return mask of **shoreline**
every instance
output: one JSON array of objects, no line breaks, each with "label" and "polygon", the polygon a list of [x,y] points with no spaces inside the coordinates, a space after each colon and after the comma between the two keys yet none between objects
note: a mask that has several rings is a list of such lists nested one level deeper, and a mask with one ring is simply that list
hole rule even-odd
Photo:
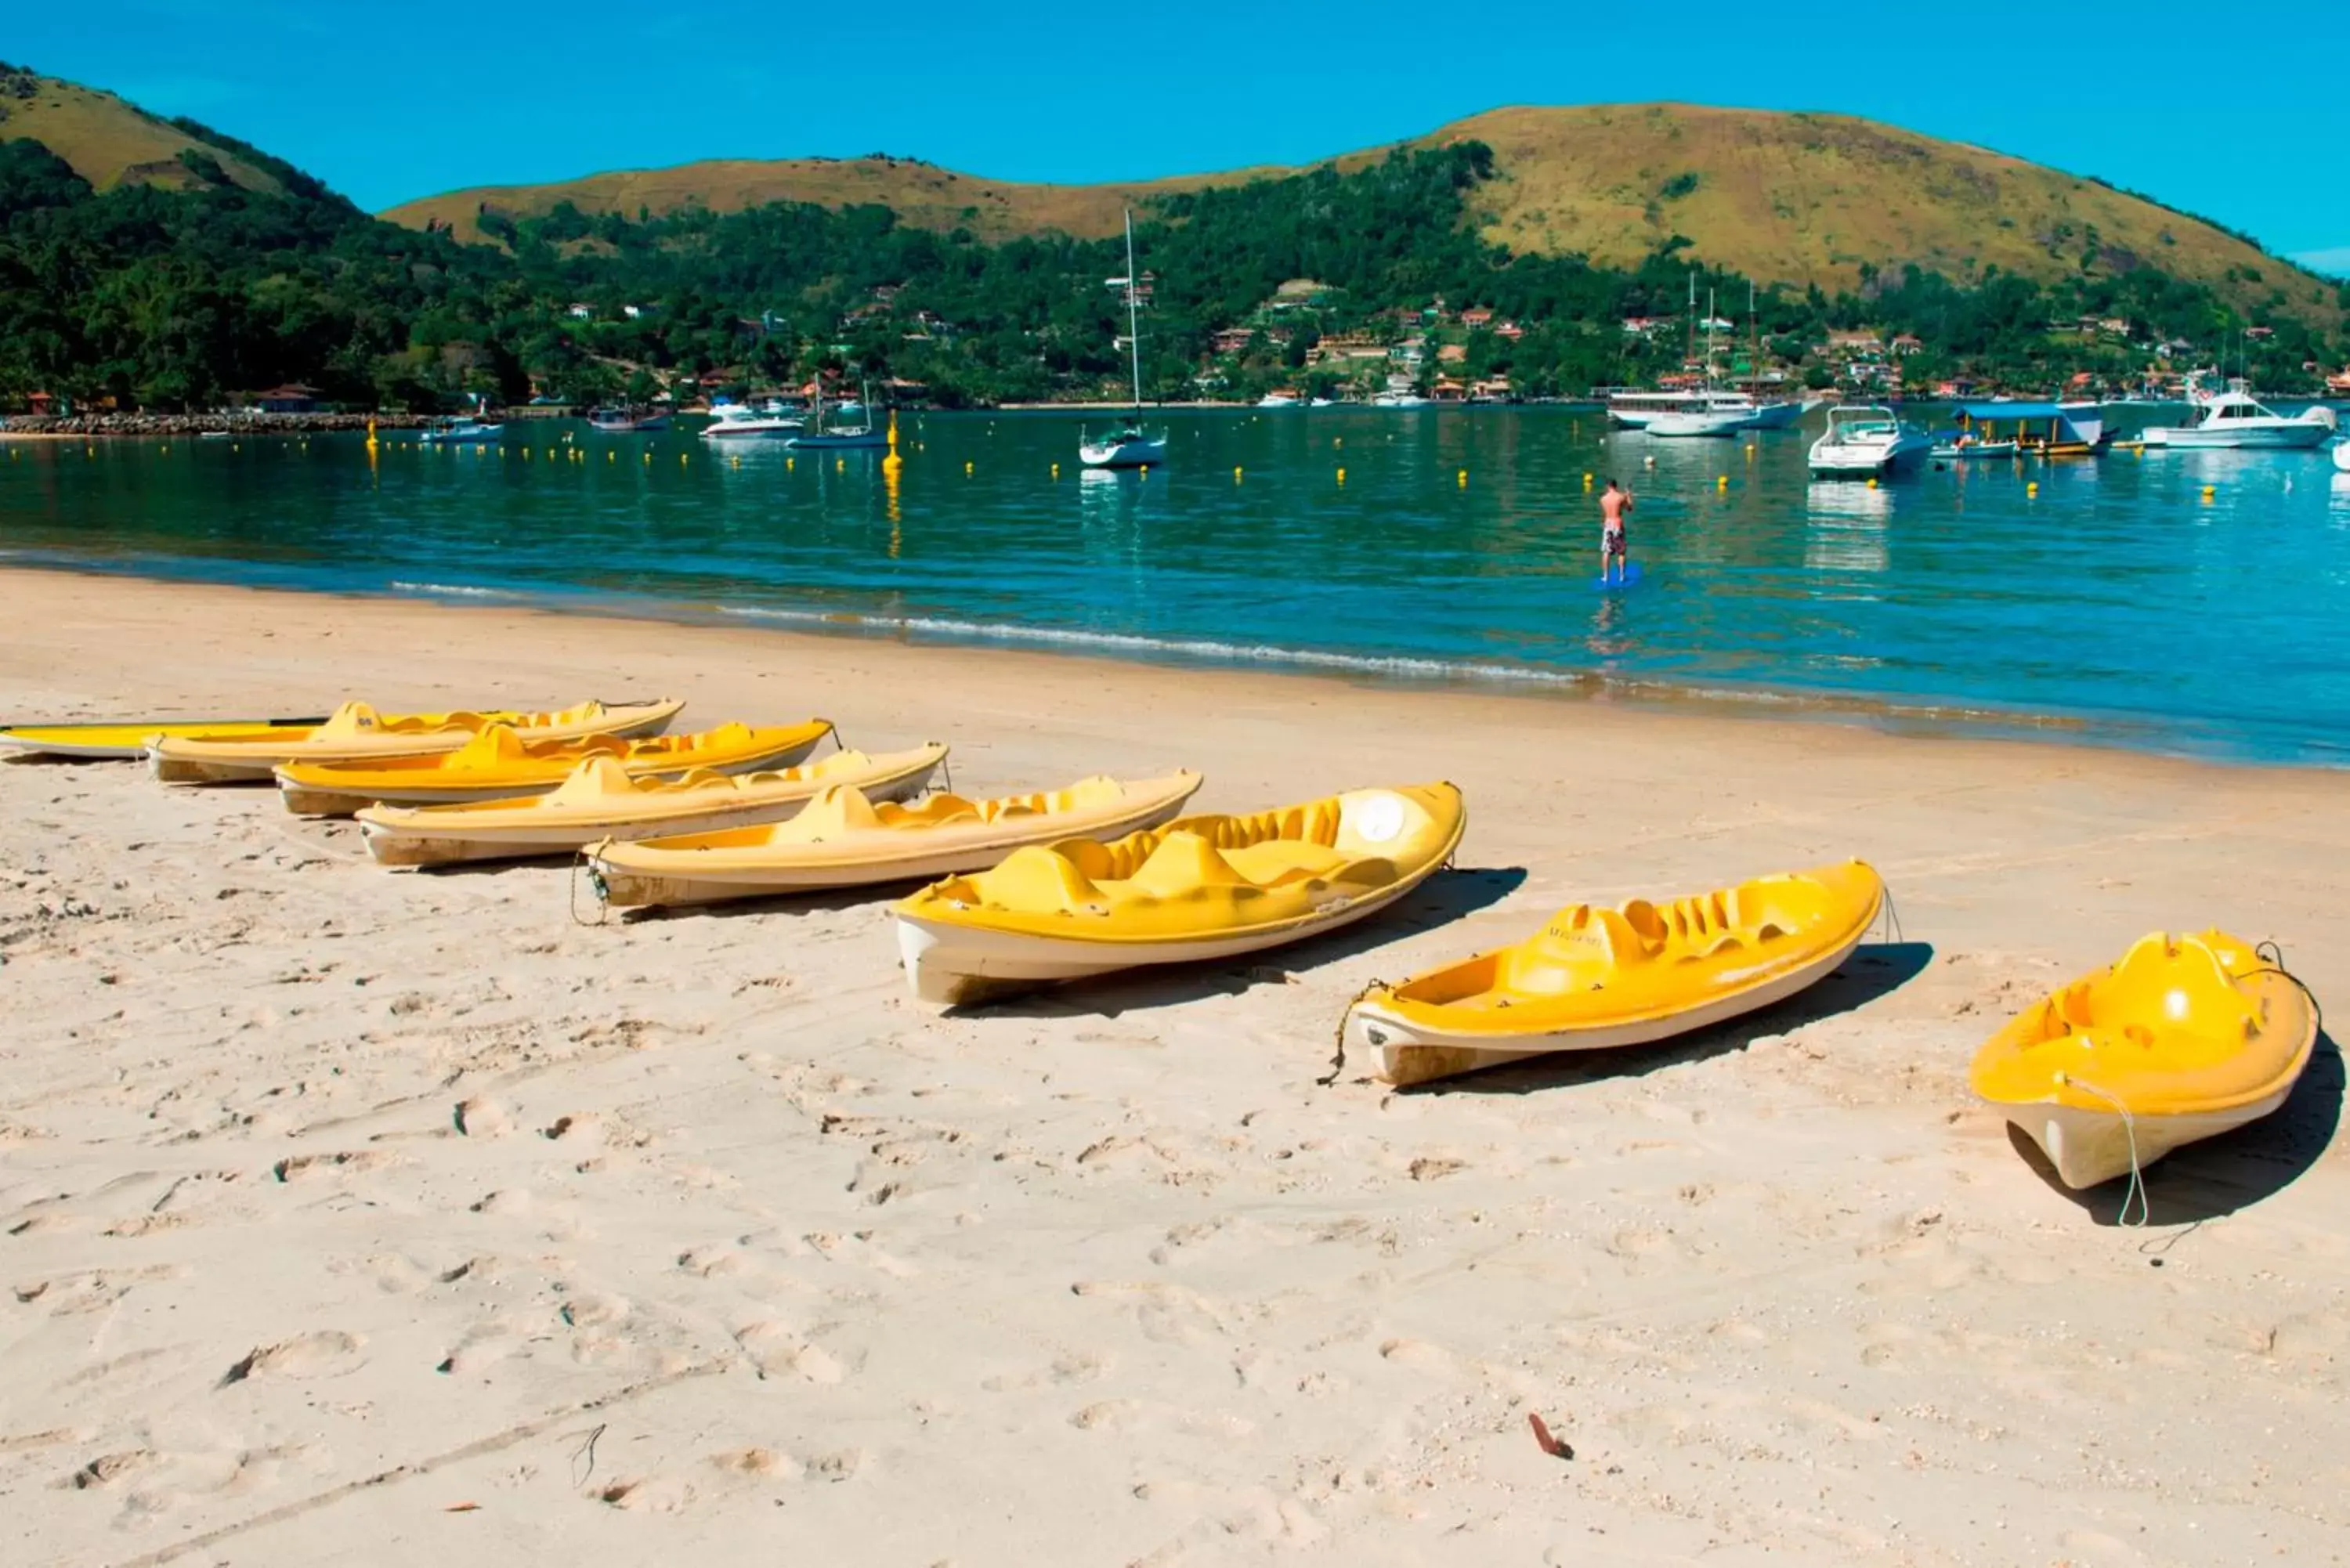
[{"label": "shoreline", "polygon": [[[0,764],[0,950],[16,1024],[0,1045],[0,1374],[12,1391],[0,1491],[28,1497],[36,1562],[335,1561],[358,1539],[463,1568],[542,1557],[743,1568],[785,1554],[860,1562],[1639,1565],[1695,1560],[1814,1565],[2322,1560],[2350,1524],[2350,1495],[2293,1456],[2350,1449],[2350,1162],[2339,1055],[2324,1051],[2279,1114],[2149,1169],[2150,1231],[2117,1228],[2118,1186],[2071,1194],[2026,1161],[1966,1086],[1970,1055],[2011,1014],[2156,928],[2273,939],[2322,1000],[2350,996],[2349,776],[2119,753],[1350,681],[465,605],[0,568],[0,712],[13,718],[283,711],[357,695],[394,710],[672,693],[691,702],[678,729],[827,716],[858,748],[950,742],[952,787],[969,797],[1200,768],[1200,812],[1253,810],[1368,784],[1453,780],[1470,809],[1458,865],[1343,937],[944,1015],[908,999],[885,892],[599,924],[562,862],[436,876],[375,867],[349,824],[296,821],[268,789],[172,790],[134,764]],[[1330,1063],[1333,1026],[1361,989],[1525,936],[1565,904],[1679,894],[1853,856],[1880,869],[1898,912],[1835,976],[1781,1008],[1657,1046],[1555,1059],[1402,1095]],[[1537,1448],[1537,1415],[1573,1454]]]},{"label": "shoreline", "polygon": [[941,617],[882,615],[418,582],[368,588],[228,583],[200,576],[79,563],[15,560],[0,550],[0,576],[19,572],[364,603],[420,604],[465,609],[496,608],[634,624],[729,628],[786,639],[897,644],[912,649],[1024,651],[1043,657],[1163,670],[1232,671],[1284,679],[1319,679],[1378,689],[1627,707],[1635,711],[1860,730],[1895,736],[2061,745],[2222,766],[2334,773],[2350,771],[2350,757],[2341,762],[2233,753],[2193,743],[2192,734],[2167,733],[2146,716],[2003,709],[1975,704],[1760,684],[1749,687],[1490,661],[1476,663],[1114,633],[1095,633],[1018,623],[978,623]]}]

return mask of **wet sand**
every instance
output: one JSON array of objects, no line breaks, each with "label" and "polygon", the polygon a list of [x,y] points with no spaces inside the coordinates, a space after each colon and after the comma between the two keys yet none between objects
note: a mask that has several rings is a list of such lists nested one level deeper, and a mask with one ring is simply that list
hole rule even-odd
[{"label": "wet sand", "polygon": [[[424,877],[374,868],[349,826],[297,824],[267,791],[167,791],[130,765],[0,766],[0,1479],[37,1563],[2220,1563],[2334,1561],[2350,1521],[2350,1159],[2334,1147],[2344,1075],[2330,1042],[2279,1116],[2154,1168],[2151,1230],[2115,1228],[2117,1190],[2070,1196],[2039,1175],[1964,1090],[1968,1055],[2016,1007],[2149,929],[2219,927],[2277,941],[2324,1002],[2350,996],[2350,776],[1534,698],[1376,689],[1297,677],[13,571],[0,573],[0,717],[315,711],[345,696],[424,709],[675,692],[693,700],[681,726],[826,715],[867,750],[946,739],[965,794],[1202,768],[1199,809],[1253,808],[1368,783],[1453,779],[1471,808],[1461,868],[1356,932],[1230,965],[1091,985],[958,1017],[908,999],[879,898],[606,924],[561,867]],[[1856,854],[1886,874],[1901,929],[1794,1004],[1666,1048],[1538,1064],[1399,1096],[1351,1064],[1325,1087],[1339,1012],[1361,986],[1526,932],[1561,903],[1683,891]],[[1574,1450],[1539,1450],[1530,1413]]]}]

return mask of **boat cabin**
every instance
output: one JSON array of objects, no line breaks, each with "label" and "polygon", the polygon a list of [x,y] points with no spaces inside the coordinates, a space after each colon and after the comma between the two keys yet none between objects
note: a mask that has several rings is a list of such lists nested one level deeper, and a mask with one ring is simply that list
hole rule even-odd
[{"label": "boat cabin", "polygon": [[2044,457],[2088,456],[2099,451],[2107,438],[2099,404],[2037,401],[1994,400],[1961,403],[1958,417],[1960,429],[1977,441],[1987,443],[2012,440],[2021,451]]}]

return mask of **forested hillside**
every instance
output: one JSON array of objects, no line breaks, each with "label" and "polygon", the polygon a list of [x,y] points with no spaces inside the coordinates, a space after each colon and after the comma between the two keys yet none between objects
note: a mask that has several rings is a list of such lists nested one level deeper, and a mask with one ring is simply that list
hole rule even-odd
[{"label": "forested hillside", "polygon": [[[970,229],[914,225],[882,205],[779,202],[737,213],[589,213],[567,204],[519,220],[484,213],[485,244],[376,219],[269,155],[184,121],[178,177],[98,182],[34,137],[8,137],[0,121],[0,408],[21,405],[36,389],[122,408],[198,408],[290,381],[355,407],[448,408],[466,394],[588,400],[705,384],[772,385],[817,374],[914,381],[944,404],[1113,394],[1123,379],[1122,243],[1050,232],[988,240]],[[1151,396],[1247,395],[1278,382],[1333,386],[1349,369],[1315,352],[1334,340],[1383,345],[1447,321],[1461,375],[1506,377],[1518,395],[1567,394],[1680,368],[1686,331],[1626,332],[1625,318],[1679,316],[1693,286],[1743,322],[1749,283],[1733,269],[1692,263],[1690,242],[1669,233],[1646,256],[1617,265],[1508,248],[1491,224],[1503,176],[1482,141],[1399,149],[1370,161],[1155,194],[1135,214],[1149,292],[1142,337]],[[2204,358],[2247,349],[2264,385],[2291,391],[2349,358],[2335,296],[2318,313],[2253,305],[2148,265],[2111,270],[2086,253],[2075,271],[2050,283],[1993,269],[1960,281],[1913,266],[1893,275],[1865,267],[1849,288],[1761,286],[1755,314],[1768,359],[1820,385],[1838,369],[1820,352],[1830,329],[1865,327],[1918,338],[1908,379],[1966,371],[2006,386],[2047,387],[2081,369],[2121,379],[2145,369],[2150,343],[2178,339]]]}]

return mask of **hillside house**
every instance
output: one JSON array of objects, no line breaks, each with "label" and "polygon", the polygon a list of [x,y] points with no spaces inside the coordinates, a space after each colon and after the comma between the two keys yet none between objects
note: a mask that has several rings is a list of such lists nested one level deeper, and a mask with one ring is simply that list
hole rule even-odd
[{"label": "hillside house", "polygon": [[1847,330],[1832,328],[1827,334],[1827,346],[1831,352],[1852,356],[1881,354],[1884,350],[1883,339],[1876,331],[1866,329]]},{"label": "hillside house", "polygon": [[629,320],[639,320],[650,318],[658,314],[659,306],[651,305],[627,304],[622,306],[623,316]]},{"label": "hillside house", "polygon": [[57,401],[57,395],[46,390],[36,390],[27,395],[26,401],[29,413],[35,417],[47,418],[56,411]]},{"label": "hillside house", "polygon": [[1458,365],[1465,363],[1468,354],[1467,346],[1460,344],[1446,344],[1439,348],[1437,359],[1440,365]]},{"label": "hillside house", "polygon": [[1511,379],[1504,376],[1495,376],[1471,382],[1468,391],[1468,401],[1499,403],[1513,400],[1514,391]]},{"label": "hillside house", "polygon": [[1907,357],[1920,352],[1924,347],[1922,340],[1914,335],[1905,333],[1896,336],[1892,340],[1890,346],[1891,352],[1897,356]]},{"label": "hillside house", "polygon": [[1524,334],[1524,329],[1513,320],[1505,320],[1495,326],[1492,329],[1496,336],[1513,343],[1521,339]]},{"label": "hillside house", "polygon": [[566,313],[567,317],[574,320],[591,320],[594,313],[592,306],[584,302],[573,302],[567,306]]},{"label": "hillside house", "polygon": [[1460,324],[1465,328],[1472,330],[1489,327],[1493,320],[1494,314],[1491,309],[1480,306],[1462,311],[1460,317]]},{"label": "hillside house", "polygon": [[1629,317],[1623,319],[1622,329],[1626,335],[1645,337],[1651,337],[1665,322],[1658,318],[1644,317]]},{"label": "hillside house", "polygon": [[1448,376],[1438,378],[1430,389],[1430,396],[1435,402],[1458,403],[1466,400],[1467,389],[1462,382]]},{"label": "hillside house", "polygon": [[290,383],[254,394],[251,405],[262,412],[296,414],[318,411],[318,394],[316,389],[297,383]]}]

